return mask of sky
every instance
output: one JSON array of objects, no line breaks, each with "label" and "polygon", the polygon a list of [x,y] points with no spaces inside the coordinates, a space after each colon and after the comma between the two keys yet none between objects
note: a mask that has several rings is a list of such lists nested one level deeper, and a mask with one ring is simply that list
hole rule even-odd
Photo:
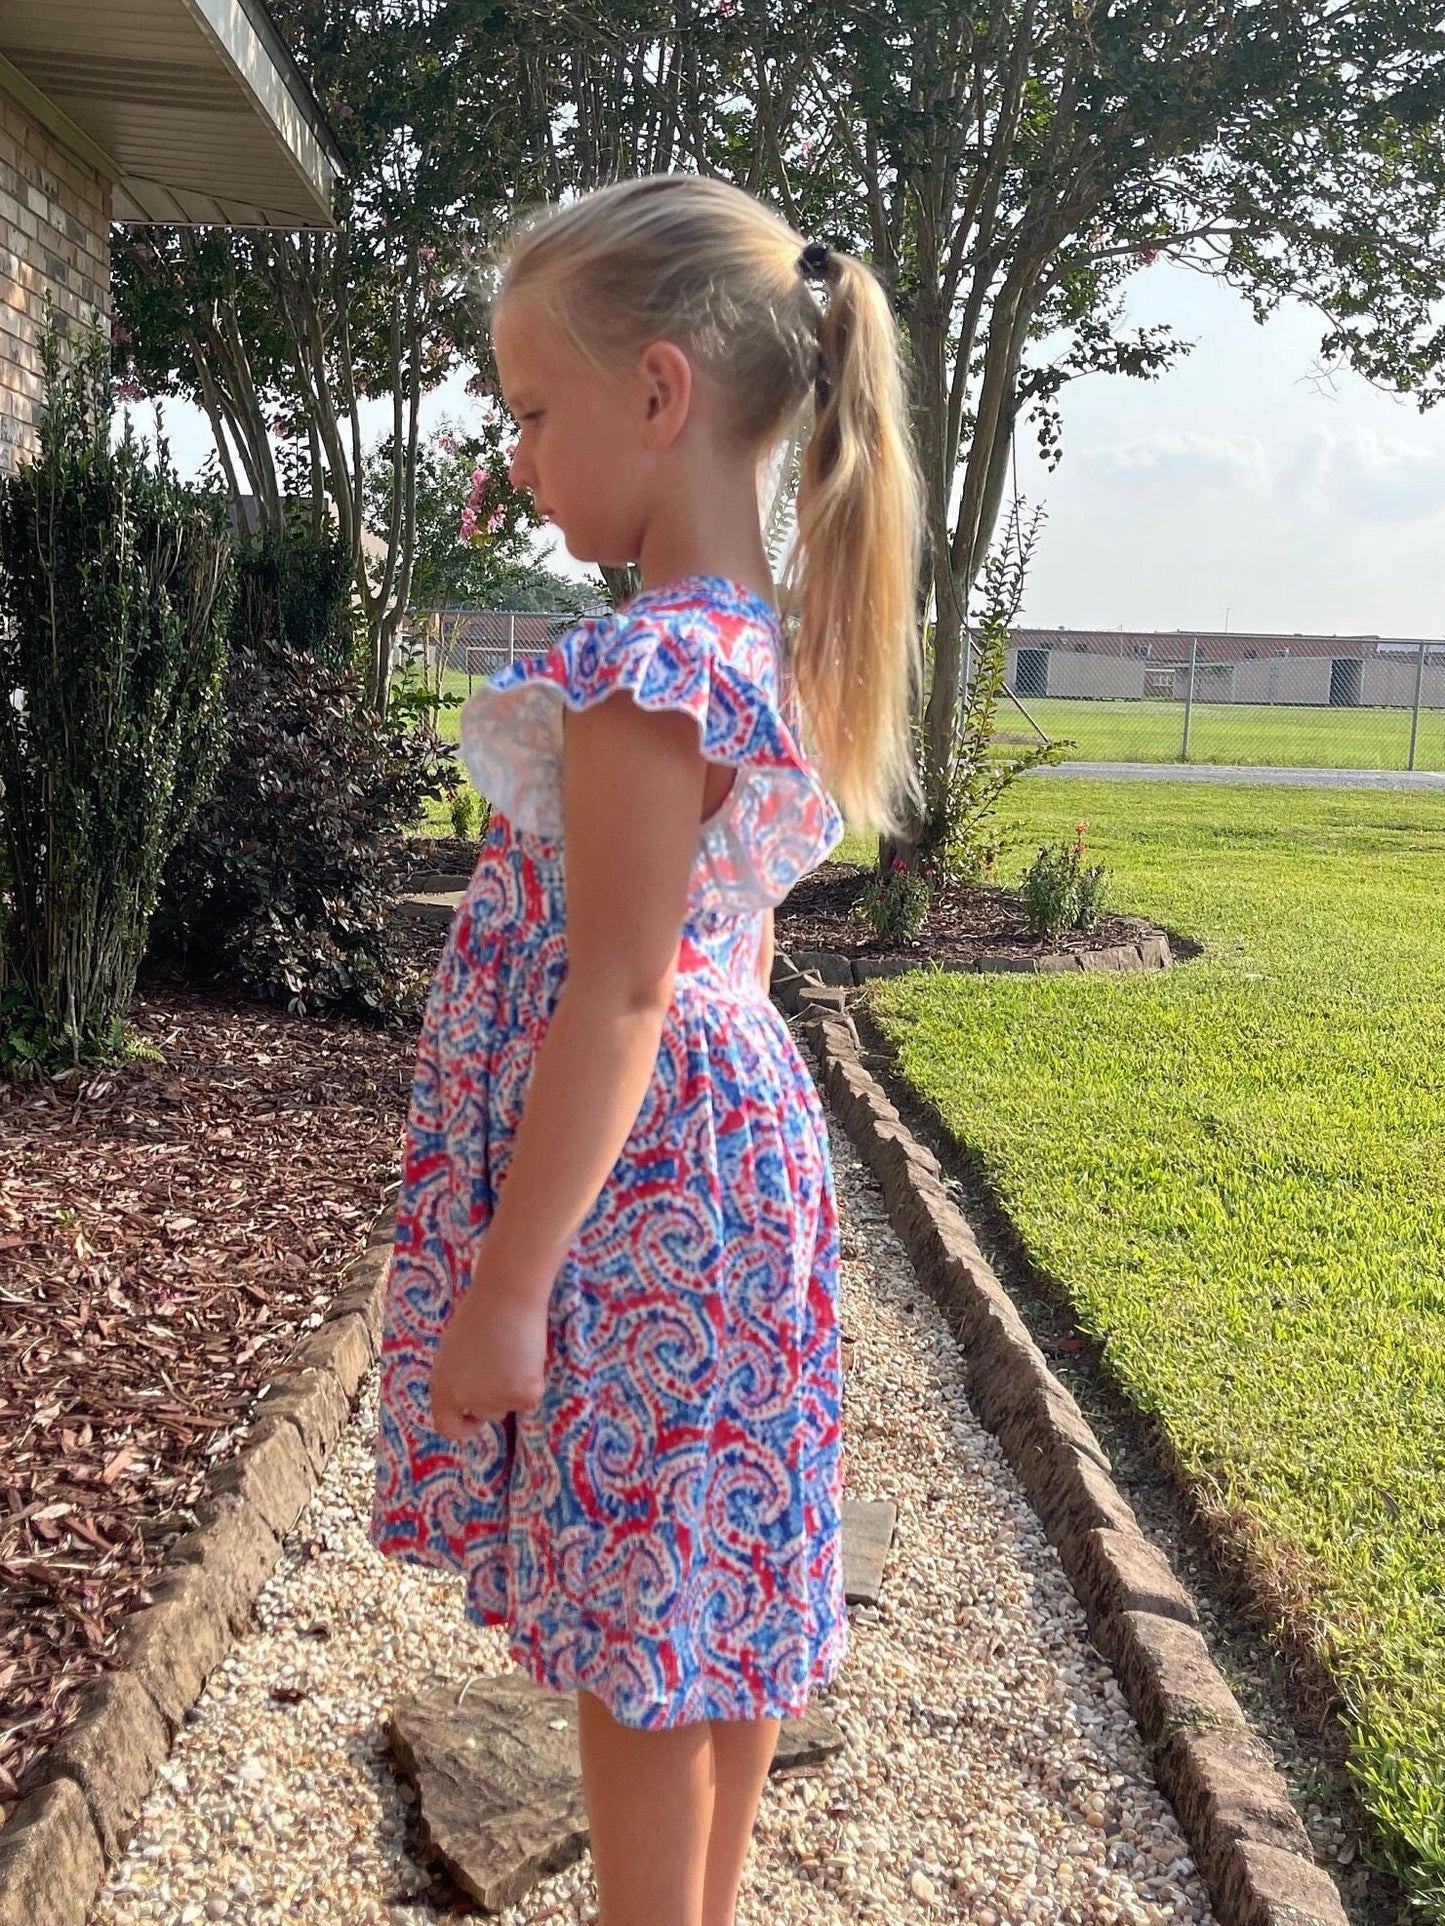
[{"label": "sky", "polygon": [[[1445,405],[1429,413],[1348,373],[1320,378],[1321,317],[1293,303],[1259,326],[1237,294],[1187,269],[1162,261],[1136,275],[1128,288],[1129,320],[1139,324],[1169,322],[1194,350],[1156,382],[1093,375],[1071,385],[1062,396],[1064,460],[1052,475],[1039,462],[1030,432],[1020,431],[1017,468],[1020,494],[1046,511],[1019,621],[1032,626],[1445,637]],[[168,403],[165,422],[180,472],[194,474],[211,443],[201,413]],[[475,405],[465,396],[463,373],[425,399],[423,428],[446,412],[465,422]],[[557,545],[548,560],[562,572],[587,576]],[[375,404],[374,434],[390,420],[386,404]],[[137,425],[147,427],[151,411],[139,407]]]},{"label": "sky", "polygon": [[1319,379],[1322,318],[1294,303],[1259,325],[1240,296],[1191,270],[1162,262],[1136,276],[1127,289],[1131,321],[1169,323],[1196,347],[1156,382],[1088,376],[1063,394],[1064,461],[1051,476],[1021,434],[1018,465],[1020,494],[1046,511],[1020,620],[1035,626],[1445,636],[1445,405],[1427,412],[1348,373]]}]

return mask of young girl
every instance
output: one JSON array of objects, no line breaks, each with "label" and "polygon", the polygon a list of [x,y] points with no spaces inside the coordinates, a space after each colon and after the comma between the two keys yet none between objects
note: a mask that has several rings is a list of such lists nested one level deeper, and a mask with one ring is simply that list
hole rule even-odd
[{"label": "young girl", "polygon": [[[509,1626],[511,1654],[543,1687],[577,1691],[579,1741],[602,1926],[728,1926],[779,1723],[836,1676],[849,1641],[842,1584],[838,1244],[825,1118],[805,1065],[769,997],[772,906],[838,843],[843,820],[801,747],[805,717],[830,788],[852,822],[889,828],[909,787],[919,486],[907,436],[895,327],[868,269],[799,235],[740,189],[674,174],[624,182],[543,217],[510,244],[493,319],[497,372],[521,432],[510,472],[580,560],[639,565],[643,589],[617,614],[582,621],[545,655],[514,663],[477,689],[462,711],[462,755],[494,814],[434,979],[419,1045],[385,1324],[374,1539],[384,1553],[465,1574],[469,1618]],[[759,525],[759,467],[811,406],[790,591],[801,620],[789,651]]]}]

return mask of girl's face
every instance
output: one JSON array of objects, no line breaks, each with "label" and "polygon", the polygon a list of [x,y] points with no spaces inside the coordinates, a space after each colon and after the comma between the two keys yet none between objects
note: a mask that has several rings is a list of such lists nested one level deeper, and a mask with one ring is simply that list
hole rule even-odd
[{"label": "girl's face", "polygon": [[539,516],[558,525],[570,553],[578,560],[618,566],[637,560],[650,509],[649,484],[656,481],[656,467],[643,425],[648,416],[642,382],[621,371],[615,380],[601,375],[568,346],[529,287],[508,290],[494,312],[494,345],[504,401],[520,429],[508,476],[513,486],[531,492]]}]

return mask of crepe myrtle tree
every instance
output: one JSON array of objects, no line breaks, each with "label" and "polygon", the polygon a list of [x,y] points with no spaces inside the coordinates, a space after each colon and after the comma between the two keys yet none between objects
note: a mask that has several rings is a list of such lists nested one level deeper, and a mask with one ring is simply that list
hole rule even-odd
[{"label": "crepe myrtle tree", "polygon": [[[280,533],[287,522],[278,435],[299,449],[313,518],[333,517],[352,556],[354,588],[367,630],[366,699],[384,714],[396,633],[414,596],[421,399],[453,370],[474,361],[484,319],[474,283],[477,254],[522,179],[518,132],[523,123],[515,88],[504,83],[520,44],[500,10],[461,17],[442,0],[276,0],[273,9],[338,138],[347,167],[338,190],[336,229],[301,233],[130,228],[115,247],[116,371],[134,393],[183,395],[205,409],[213,429],[221,474],[232,495],[254,497],[261,525]],[[368,401],[389,404],[389,485],[379,489],[362,421]],[[381,564],[365,560],[362,534],[367,527],[385,543]]]},{"label": "crepe myrtle tree", "polygon": [[912,412],[927,490],[927,555],[919,611],[931,619],[919,747],[924,804],[905,836],[882,853],[917,860],[940,821],[958,755],[972,592],[992,546],[1019,426],[1037,435],[1047,461],[1060,459],[1060,397],[1070,381],[1101,371],[1155,378],[1189,347],[1164,328],[1130,329],[1124,320],[1123,285],[1140,267],[1169,256],[1234,285],[1262,317],[1288,295],[1320,311],[1323,352],[1428,405],[1440,392],[1445,343],[1437,318],[1445,295],[1445,43],[1439,9],[1399,0],[1360,7],[1337,0],[881,0],[731,0],[663,6],[575,0],[553,37],[535,30],[554,13],[547,0],[519,0],[521,100],[535,104],[536,171],[569,189],[664,166],[714,173],[768,196],[801,232],[863,254],[888,286],[907,341]]},{"label": "crepe myrtle tree", "polygon": [[[415,535],[410,604],[413,613],[442,607],[494,607],[510,581],[530,578],[532,537],[538,526],[528,495],[511,487],[507,474],[510,426],[494,403],[484,399],[470,428],[446,417],[419,442],[415,466]],[[371,525],[385,526],[391,514],[396,468],[389,438],[383,437],[371,448],[364,471],[364,502]]]}]

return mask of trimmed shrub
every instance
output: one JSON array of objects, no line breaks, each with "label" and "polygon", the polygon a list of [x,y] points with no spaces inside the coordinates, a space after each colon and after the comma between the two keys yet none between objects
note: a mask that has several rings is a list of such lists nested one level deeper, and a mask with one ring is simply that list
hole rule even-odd
[{"label": "trimmed shrub", "polygon": [[17,1080],[64,1066],[113,1063],[127,1053],[125,1020],[166,860],[196,814],[224,749],[225,630],[234,588],[228,536],[221,500],[182,486],[162,460],[155,468],[129,431],[112,448],[109,343],[99,327],[78,339],[68,367],[62,367],[57,334],[48,325],[41,344],[47,396],[38,455],[0,479],[0,816],[5,863],[0,899],[0,1074]]},{"label": "trimmed shrub", "polygon": [[914,940],[921,930],[931,907],[932,890],[926,875],[910,869],[902,859],[895,858],[886,872],[870,874],[860,898],[859,908],[877,935],[884,940]]}]

